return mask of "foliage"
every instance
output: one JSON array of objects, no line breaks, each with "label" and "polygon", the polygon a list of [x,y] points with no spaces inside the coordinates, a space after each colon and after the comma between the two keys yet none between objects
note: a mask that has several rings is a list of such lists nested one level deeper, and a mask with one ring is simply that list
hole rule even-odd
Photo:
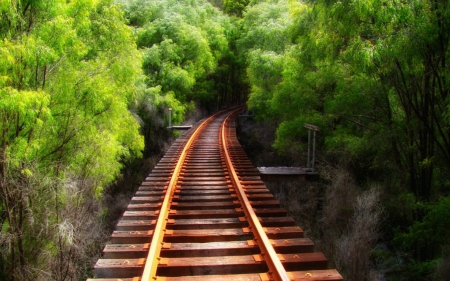
[{"label": "foliage", "polygon": [[[131,31],[124,23],[124,18],[120,9],[110,1],[77,0],[73,1],[3,1],[0,7],[2,16],[0,50],[0,122],[1,138],[0,161],[1,211],[2,279],[11,280],[51,279],[58,280],[81,277],[83,272],[77,268],[90,260],[86,252],[92,245],[79,242],[94,229],[89,224],[101,225],[95,218],[96,200],[101,194],[102,188],[116,178],[124,162],[141,155],[144,140],[139,134],[139,125],[128,109],[129,104],[136,98],[133,84],[140,71],[140,56],[135,47]],[[97,231],[89,243],[94,243],[102,233]],[[78,225],[78,221],[85,221],[85,227]]]},{"label": "foliage", "polygon": [[276,85],[280,82],[284,63],[283,52],[287,45],[287,36],[286,29],[289,23],[287,1],[282,1],[266,2],[262,1],[261,3],[249,6],[242,23],[242,34],[237,42],[237,46],[241,54],[246,58],[248,79],[251,86],[251,94],[248,101],[249,107],[260,114],[260,116],[270,116],[270,107],[274,105],[271,101]]},{"label": "foliage", "polygon": [[[412,194],[412,202],[421,202],[425,206],[434,206],[442,196],[448,196],[450,191],[447,178],[450,166],[449,156],[449,74],[448,70],[450,9],[448,1],[340,1],[305,1],[251,1],[243,18],[243,35],[240,43],[248,58],[248,75],[252,91],[247,105],[261,118],[276,120],[279,124],[274,145],[281,153],[297,149],[296,153],[301,155],[302,147],[298,142],[306,137],[307,132],[303,127],[303,123],[312,123],[321,127],[319,147],[329,161],[346,163],[356,175],[359,182],[376,181],[382,182],[388,192],[400,201],[402,194]],[[427,223],[439,229],[446,224],[441,220],[433,224],[429,215],[434,214],[415,204],[407,210],[397,204],[390,209],[392,220],[386,224],[397,222],[401,225],[389,225],[409,238],[410,243],[399,251],[411,252],[416,263],[425,265],[439,257],[439,249],[446,243],[442,240],[432,239],[423,243],[414,235],[420,233]],[[409,219],[401,220],[398,213],[401,209]],[[397,235],[395,230],[389,230],[391,240]],[[267,10],[262,7],[271,7],[275,2],[277,6]],[[424,276],[426,270],[416,274]]]},{"label": "foliage", "polygon": [[247,0],[224,0],[223,3],[223,11],[229,15],[233,15],[241,18],[249,1]]},{"label": "foliage", "polygon": [[443,246],[448,245],[449,237],[448,227],[447,226],[450,222],[450,197],[442,197],[437,203],[429,205],[428,204],[422,207],[425,213],[422,220],[413,222],[413,225],[409,227],[408,233],[403,234],[398,237],[403,247],[407,250],[416,247],[419,245],[427,247],[429,251],[433,252],[434,255],[442,253]]},{"label": "foliage", "polygon": [[136,25],[137,43],[143,54],[143,68],[146,75],[146,87],[160,87],[162,96],[172,92],[176,100],[180,101],[182,110],[176,114],[180,114],[190,108],[192,100],[209,110],[218,106],[217,93],[215,86],[217,72],[224,70],[224,68],[218,68],[219,62],[223,62],[223,58],[230,56],[229,44],[225,30],[231,27],[229,20],[214,7],[206,1],[132,1],[124,3],[131,22]]},{"label": "foliage", "polygon": [[174,123],[178,123],[182,121],[186,110],[189,105],[184,105],[175,98],[174,94],[170,92],[164,95],[161,92],[161,86],[151,88],[147,88],[142,91],[143,93],[131,109],[138,116],[141,126],[141,132],[145,140],[145,146],[144,155],[147,157],[154,155],[160,155],[161,152],[164,151],[165,141],[166,140],[171,138],[170,132],[166,128],[168,124],[167,115],[168,117],[168,107],[172,108],[171,118]]}]

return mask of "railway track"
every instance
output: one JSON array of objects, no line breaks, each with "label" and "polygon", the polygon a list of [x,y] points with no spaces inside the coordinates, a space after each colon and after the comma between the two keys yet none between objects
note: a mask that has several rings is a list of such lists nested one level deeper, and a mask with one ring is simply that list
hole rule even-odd
[{"label": "railway track", "polygon": [[260,179],[258,171],[251,163],[236,138],[234,119],[240,110],[218,113],[191,130],[183,137],[176,141],[139,188],[111,236],[111,243],[104,248],[103,258],[98,260],[94,268],[96,278],[87,280],[159,281],[206,280],[250,280],[343,280],[337,270],[327,269],[327,261],[323,254],[314,252],[314,245],[310,239],[303,237],[303,232],[286,213]]}]

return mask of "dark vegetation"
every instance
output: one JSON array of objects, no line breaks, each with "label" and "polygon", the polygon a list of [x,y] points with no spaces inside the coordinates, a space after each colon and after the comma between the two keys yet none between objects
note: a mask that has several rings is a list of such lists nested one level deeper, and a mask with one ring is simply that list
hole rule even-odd
[{"label": "dark vegetation", "polygon": [[167,129],[167,107],[173,108],[173,123],[192,122],[219,109],[246,102],[255,119],[243,122],[241,140],[257,165],[304,165],[307,135],[303,123],[311,123],[322,127],[318,141],[318,168],[323,178],[316,184],[281,183],[270,186],[290,212],[347,280],[445,280],[449,277],[450,249],[450,139],[449,72],[450,8],[447,0],[296,1],[278,0],[168,0],[160,1],[138,0],[12,0],[0,2],[0,280],[82,280],[91,275],[92,262],[97,258],[110,229],[136,187],[176,135]]}]

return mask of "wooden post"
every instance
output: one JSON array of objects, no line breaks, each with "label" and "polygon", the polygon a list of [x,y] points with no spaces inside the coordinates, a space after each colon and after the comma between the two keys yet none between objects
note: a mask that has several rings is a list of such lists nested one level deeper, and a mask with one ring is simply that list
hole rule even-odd
[{"label": "wooden post", "polygon": [[172,128],[171,121],[171,115],[172,109],[170,106],[168,109],[168,128]]},{"label": "wooden post", "polygon": [[[320,131],[320,128],[317,126],[305,123],[304,125],[308,130],[308,147],[307,164],[307,168],[314,172],[315,160],[315,150],[316,136],[316,132]],[[313,139],[312,158],[311,156],[311,131],[313,131]]]}]

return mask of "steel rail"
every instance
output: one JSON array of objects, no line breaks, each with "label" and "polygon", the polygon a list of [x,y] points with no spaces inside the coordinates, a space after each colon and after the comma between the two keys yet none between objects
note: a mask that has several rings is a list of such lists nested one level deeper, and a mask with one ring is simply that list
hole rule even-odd
[{"label": "steel rail", "polygon": [[241,184],[233,165],[228,148],[227,135],[226,128],[228,121],[234,114],[230,114],[223,122],[221,128],[221,138],[227,165],[228,168],[238,196],[242,205],[244,213],[245,213],[251,230],[255,238],[256,242],[261,250],[261,254],[266,262],[269,269],[269,275],[276,281],[282,280],[285,281],[291,280],[276,253],[258,218],[249,201]]},{"label": "steel rail", "polygon": [[179,159],[173,173],[170,181],[160,210],[150,246],[141,280],[142,281],[157,280],[156,274],[160,258],[160,254],[163,244],[164,232],[165,232],[169,214],[171,201],[173,197],[180,172],[188,151],[192,144],[205,126],[211,122],[221,111],[205,120],[195,131],[189,139],[180,155]]},{"label": "steel rail", "polygon": [[314,252],[314,245],[310,239],[303,237],[303,232],[286,213],[258,176],[258,171],[253,166],[237,140],[235,126],[232,120],[239,114],[239,107],[220,112],[198,124],[184,136],[176,140],[136,192],[111,237],[111,244],[104,247],[104,256],[95,264],[95,278],[86,281],[103,280],[153,281],[220,280],[301,280],[306,279],[343,281],[342,276],[335,270],[327,270],[327,261],[323,254]]}]

